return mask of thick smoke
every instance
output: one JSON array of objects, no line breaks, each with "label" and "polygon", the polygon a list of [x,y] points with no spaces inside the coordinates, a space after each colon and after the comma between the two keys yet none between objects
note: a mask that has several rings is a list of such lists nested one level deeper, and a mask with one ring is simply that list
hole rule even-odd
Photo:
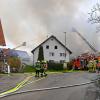
[{"label": "thick smoke", "polygon": [[[97,38],[95,34],[95,26],[90,24],[87,22],[88,16],[88,11],[91,9],[89,5],[91,5],[95,4],[94,0],[0,0],[0,15],[3,26],[4,31],[7,42],[9,40],[15,47],[24,41],[28,42],[27,43],[27,47],[23,48],[30,52],[33,48],[45,39],[48,34],[50,35],[52,34],[54,35],[64,43],[64,33],[62,32],[67,32],[67,45],[73,52],[77,54],[77,51],[83,52],[89,50],[88,46],[84,46],[86,45],[79,36],[78,36],[70,30],[74,27],[77,28],[86,39],[97,48]],[[99,40],[100,42],[100,39],[98,39]]]}]

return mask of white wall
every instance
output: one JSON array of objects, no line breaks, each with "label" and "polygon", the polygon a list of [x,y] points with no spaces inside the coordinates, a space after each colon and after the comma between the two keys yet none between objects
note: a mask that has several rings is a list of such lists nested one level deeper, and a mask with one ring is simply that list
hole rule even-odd
[{"label": "white wall", "polygon": [[[44,55],[44,59],[47,61],[52,60],[59,62],[61,60],[65,60],[65,56],[60,56],[60,53],[65,53],[65,48],[54,39],[52,41],[51,38],[41,46],[43,46]],[[38,56],[39,48],[37,48],[34,52],[33,59],[35,64],[36,60],[37,62]],[[66,49],[66,55],[67,53],[66,60],[67,61],[69,61],[69,53]],[[54,56],[50,56],[49,52],[50,54],[50,52],[54,52]],[[49,45],[49,49],[46,49],[46,45]],[[56,46],[59,48],[57,49],[53,48]]]}]

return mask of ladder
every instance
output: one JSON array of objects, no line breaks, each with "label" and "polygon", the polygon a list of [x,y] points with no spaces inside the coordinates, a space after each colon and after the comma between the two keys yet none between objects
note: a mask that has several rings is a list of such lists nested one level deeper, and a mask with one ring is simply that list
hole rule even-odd
[{"label": "ladder", "polygon": [[79,32],[74,28],[72,28],[72,31],[76,33],[77,35],[81,37],[82,40],[85,41],[85,42],[96,54],[97,50],[84,38],[80,33],[81,32]]}]

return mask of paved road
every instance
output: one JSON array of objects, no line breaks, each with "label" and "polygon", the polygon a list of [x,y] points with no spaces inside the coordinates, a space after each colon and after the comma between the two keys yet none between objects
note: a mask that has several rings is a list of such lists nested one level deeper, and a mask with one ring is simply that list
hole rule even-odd
[{"label": "paved road", "polygon": [[[74,99],[79,100],[97,100],[95,99],[99,96],[98,95],[97,93],[93,91],[95,87],[94,88],[94,84],[88,84],[90,85],[86,85],[75,87],[66,88],[50,90],[45,91],[29,92],[27,93],[14,95],[3,98],[0,98],[2,100],[76,100]],[[34,83],[29,84],[25,86],[17,92],[19,92],[29,90],[44,88],[57,87],[61,86],[79,84],[87,82],[89,82],[96,77],[96,74],[85,72],[81,72],[77,73],[68,73],[58,74],[54,74],[50,75],[44,79],[34,82],[34,77],[31,81]]]},{"label": "paved road", "polygon": [[27,77],[31,75],[29,74],[11,74],[9,75],[5,74],[1,74],[0,77],[0,93],[1,93],[8,90],[13,88],[19,83],[25,79]]}]

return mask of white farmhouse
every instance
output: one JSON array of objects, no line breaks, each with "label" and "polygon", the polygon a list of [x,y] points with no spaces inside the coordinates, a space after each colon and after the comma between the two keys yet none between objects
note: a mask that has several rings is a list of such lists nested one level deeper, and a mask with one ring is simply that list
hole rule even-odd
[{"label": "white farmhouse", "polygon": [[39,48],[41,46],[43,46],[44,58],[45,61],[54,62],[59,62],[63,63],[64,61],[68,62],[69,61],[69,57],[72,52],[66,47],[64,47],[66,46],[62,44],[56,37],[52,35],[53,36],[51,36],[38,46],[36,48],[31,51],[33,55],[33,64],[35,64],[36,63],[38,58]]}]

